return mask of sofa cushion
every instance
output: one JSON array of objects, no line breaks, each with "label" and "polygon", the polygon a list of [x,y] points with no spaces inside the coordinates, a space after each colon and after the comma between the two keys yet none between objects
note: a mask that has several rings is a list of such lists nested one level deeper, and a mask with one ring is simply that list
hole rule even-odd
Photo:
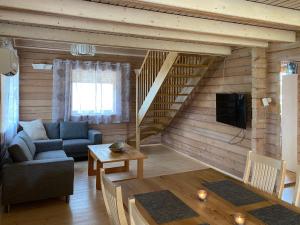
[{"label": "sofa cushion", "polygon": [[26,144],[30,151],[32,155],[33,156],[34,156],[36,151],[36,147],[32,140],[25,131],[21,131],[17,134],[20,138],[24,139],[23,140]]},{"label": "sofa cushion", "polygon": [[42,152],[56,150],[63,150],[63,140],[61,139],[51,139],[49,140],[42,140],[34,141],[34,143],[36,147],[36,152]]},{"label": "sofa cushion", "polygon": [[43,140],[48,139],[46,132],[46,131],[43,124],[41,119],[36,119],[38,120],[28,121],[21,121],[19,122],[23,129],[28,135],[32,140]]},{"label": "sofa cushion", "polygon": [[60,138],[64,140],[73,139],[87,139],[88,137],[88,123],[86,122],[60,122]]},{"label": "sofa cushion", "polygon": [[84,152],[87,152],[88,147],[87,146],[92,144],[92,142],[88,139],[73,139],[71,140],[64,140],[63,143],[63,149],[64,149],[66,153]]},{"label": "sofa cushion", "polygon": [[45,126],[46,133],[49,139],[59,139],[60,137],[60,128],[59,123],[53,122],[55,123],[44,123],[44,128]]},{"label": "sofa cushion", "polygon": [[67,158],[67,157],[64,151],[62,150],[53,150],[55,151],[51,150],[53,151],[49,151],[37,153],[35,157],[34,156],[34,160],[53,159],[58,158]]},{"label": "sofa cushion", "polygon": [[8,149],[9,153],[12,158],[14,162],[21,162],[26,161],[33,160],[33,156],[27,145],[23,139],[18,135],[17,134],[13,140]]}]

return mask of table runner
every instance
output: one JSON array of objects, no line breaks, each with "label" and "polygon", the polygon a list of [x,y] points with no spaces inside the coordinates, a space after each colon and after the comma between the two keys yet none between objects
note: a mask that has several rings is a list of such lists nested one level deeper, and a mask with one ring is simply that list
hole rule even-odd
[{"label": "table runner", "polygon": [[281,205],[276,204],[276,205],[269,206],[251,211],[249,211],[249,213],[266,224],[269,225],[300,225],[300,214],[293,211]]},{"label": "table runner", "polygon": [[147,193],[134,195],[139,202],[147,211],[151,216],[157,224],[161,224],[177,220],[180,220],[198,216],[196,212],[188,206],[171,192],[167,190],[152,192]]},{"label": "table runner", "polygon": [[265,201],[265,199],[259,195],[241,186],[230,180],[222,180],[220,181],[212,182],[208,182],[202,183],[204,186],[224,199],[236,206],[241,206],[256,203],[263,201]]}]

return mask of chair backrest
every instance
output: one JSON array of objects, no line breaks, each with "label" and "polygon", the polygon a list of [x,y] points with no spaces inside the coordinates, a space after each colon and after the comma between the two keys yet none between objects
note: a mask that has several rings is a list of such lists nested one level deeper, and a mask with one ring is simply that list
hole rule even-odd
[{"label": "chair backrest", "polygon": [[100,174],[101,172],[101,185],[103,197],[107,211],[110,221],[111,225],[128,225],[123,205],[121,186],[116,185],[111,181],[109,179],[105,174],[105,170],[101,168]]},{"label": "chair backrest", "polygon": [[295,206],[300,207],[300,165],[297,166],[296,177],[296,183],[294,197],[293,202]]},{"label": "chair backrest", "polygon": [[149,225],[149,224],[141,214],[137,207],[136,208],[135,199],[133,198],[131,199],[129,199],[129,211],[130,221],[130,225]]},{"label": "chair backrest", "polygon": [[284,186],[284,182],[286,169],[286,165],[285,161],[271,158],[254,153],[251,151],[249,151],[247,159],[245,171],[244,176],[244,183],[248,184],[265,192],[272,194],[276,191],[278,198],[281,198]]}]

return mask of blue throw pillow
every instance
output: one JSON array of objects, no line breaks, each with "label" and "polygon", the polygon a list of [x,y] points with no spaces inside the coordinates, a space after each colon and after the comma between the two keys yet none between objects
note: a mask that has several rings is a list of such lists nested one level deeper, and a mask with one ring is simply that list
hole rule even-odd
[{"label": "blue throw pillow", "polygon": [[36,151],[36,147],[32,140],[24,130],[22,131],[21,131],[16,135],[18,136],[25,142],[31,153],[34,158],[34,156]]},{"label": "blue throw pillow", "polygon": [[9,153],[12,158],[14,162],[21,162],[26,161],[33,160],[33,156],[24,140],[18,135],[13,139],[13,140],[8,149]]},{"label": "blue throw pillow", "polygon": [[60,138],[63,139],[67,140],[68,139],[87,139],[88,137],[88,123],[86,122],[60,122]]},{"label": "blue throw pillow", "polygon": [[57,122],[50,122],[48,123],[44,123],[44,125],[47,135],[49,139],[59,139],[60,137],[60,124]]}]

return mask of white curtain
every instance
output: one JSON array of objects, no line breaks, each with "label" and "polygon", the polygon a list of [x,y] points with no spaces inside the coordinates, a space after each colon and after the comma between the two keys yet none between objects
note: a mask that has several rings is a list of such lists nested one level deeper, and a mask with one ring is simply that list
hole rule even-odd
[{"label": "white curtain", "polygon": [[3,134],[4,138],[4,145],[8,145],[10,143],[17,132],[17,130],[19,119],[19,74],[17,73],[16,75],[12,76],[7,76],[1,75],[1,134]]},{"label": "white curtain", "polygon": [[88,61],[79,61],[61,60],[55,59],[53,65],[53,102],[52,121],[87,121],[92,124],[107,123],[114,123],[129,122],[129,110],[130,88],[130,65],[126,63],[94,62]]}]

